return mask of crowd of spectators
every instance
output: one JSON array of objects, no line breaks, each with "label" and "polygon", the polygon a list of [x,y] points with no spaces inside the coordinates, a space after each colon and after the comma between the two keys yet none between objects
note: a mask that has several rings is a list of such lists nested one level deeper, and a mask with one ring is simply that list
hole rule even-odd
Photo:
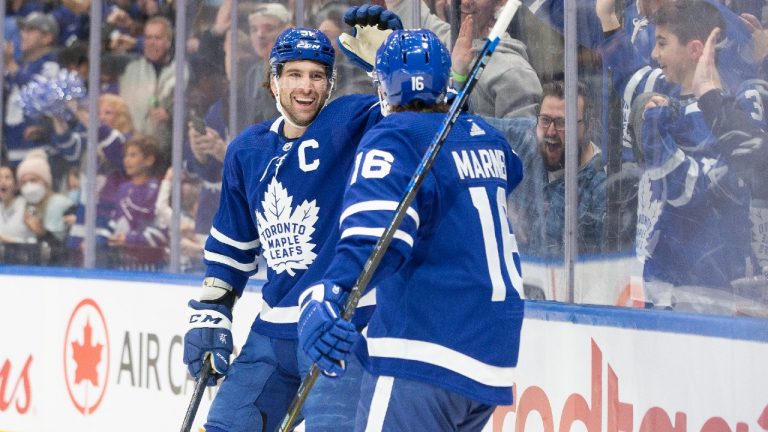
[{"label": "crowd of spectators", "polygon": [[[578,146],[576,252],[584,261],[608,253],[639,257],[647,284],[667,287],[653,306],[673,307],[676,287],[694,286],[728,291],[732,281],[768,273],[768,236],[761,234],[768,219],[768,193],[760,175],[764,123],[763,99],[768,93],[765,69],[768,41],[763,8],[715,0],[578,0],[579,80],[575,137]],[[174,112],[184,112],[183,165],[178,168],[182,186],[181,266],[186,271],[199,271],[205,242],[221,188],[221,176],[227,143],[249,125],[279,116],[268,83],[268,56],[277,34],[295,22],[292,2],[237,1],[237,32],[231,23],[233,0],[188,2],[185,76],[177,77],[174,54],[174,2],[155,0],[111,0],[104,7],[97,152],[97,266],[161,271],[169,261],[171,130]],[[85,226],[85,168],[87,109],[71,103],[71,115],[34,117],[23,111],[19,92],[36,77],[54,78],[61,68],[78,73],[85,81],[88,75],[89,0],[7,1],[5,22],[2,165],[0,171],[0,235],[5,263],[82,265]],[[502,131],[525,164],[525,180],[509,199],[509,211],[523,258],[561,265],[564,253],[566,123],[562,57],[563,0],[525,1],[470,96],[469,108]],[[504,0],[463,0],[454,15],[445,1],[422,2],[419,20],[414,23],[413,0],[386,0],[380,3],[399,14],[406,28],[431,28],[451,50],[453,87],[462,89],[473,61]],[[335,42],[338,34],[351,31],[342,20],[349,1],[308,1],[304,24],[318,28]],[[697,101],[712,99],[692,86],[697,64],[707,51],[708,26],[721,28],[718,37],[709,41],[715,65],[708,70],[722,106],[736,107],[728,114],[709,111]],[[369,75],[354,66],[337,48],[336,87],[332,96],[375,92]],[[721,122],[737,117],[752,146],[736,141]],[[179,79],[186,82],[185,109],[173,111],[174,89]],[[717,18],[707,25],[678,12],[699,9]],[[717,277],[703,276],[704,268],[718,271]],[[457,13],[458,29],[448,24]],[[233,75],[237,94],[229,94]],[[671,177],[675,169],[684,171],[680,178]],[[711,233],[702,244],[700,232]],[[229,112],[233,97],[237,111]]]}]

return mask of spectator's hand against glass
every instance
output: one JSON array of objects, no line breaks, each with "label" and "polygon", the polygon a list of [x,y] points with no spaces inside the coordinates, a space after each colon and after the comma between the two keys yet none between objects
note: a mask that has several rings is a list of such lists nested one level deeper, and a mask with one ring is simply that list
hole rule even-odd
[{"label": "spectator's hand against glass", "polygon": [[768,54],[768,29],[764,29],[759,19],[753,15],[745,13],[740,15],[741,20],[743,21],[750,32],[754,43],[753,56],[753,61],[757,63],[761,62]]},{"label": "spectator's hand against glass", "polygon": [[452,71],[459,75],[466,76],[470,71],[471,63],[475,55],[475,51],[472,47],[473,35],[473,15],[466,15],[462,21],[459,33],[452,51],[451,52]]},{"label": "spectator's hand against glass", "polygon": [[595,12],[601,23],[602,30],[605,32],[614,30],[620,27],[620,23],[616,14],[615,7],[616,0],[596,0],[595,5]]},{"label": "spectator's hand against glass", "polygon": [[714,28],[708,37],[704,45],[701,56],[699,58],[696,67],[694,71],[692,84],[693,92],[696,97],[700,97],[709,91],[722,88],[722,86],[715,62],[715,48],[717,37],[720,32],[720,28]]}]

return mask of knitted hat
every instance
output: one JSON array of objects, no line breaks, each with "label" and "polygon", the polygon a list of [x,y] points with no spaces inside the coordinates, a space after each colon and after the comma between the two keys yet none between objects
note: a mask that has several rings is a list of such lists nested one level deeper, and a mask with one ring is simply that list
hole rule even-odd
[{"label": "knitted hat", "polygon": [[17,168],[16,173],[17,182],[21,183],[21,178],[26,174],[33,174],[39,176],[50,188],[52,185],[52,176],[50,166],[48,162],[48,158],[44,150],[40,149],[34,149],[27,154]]}]

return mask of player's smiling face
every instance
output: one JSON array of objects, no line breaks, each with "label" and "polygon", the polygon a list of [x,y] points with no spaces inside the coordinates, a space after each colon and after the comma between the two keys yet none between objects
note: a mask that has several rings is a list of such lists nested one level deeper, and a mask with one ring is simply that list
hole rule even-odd
[{"label": "player's smiling face", "polygon": [[[329,95],[329,81],[325,65],[312,61],[301,60],[288,62],[284,65],[276,84],[274,79],[271,83],[273,93],[278,95],[285,115],[289,116],[291,121],[297,125],[304,127],[310,124],[324,105]],[[274,87],[279,85],[279,91]]]}]

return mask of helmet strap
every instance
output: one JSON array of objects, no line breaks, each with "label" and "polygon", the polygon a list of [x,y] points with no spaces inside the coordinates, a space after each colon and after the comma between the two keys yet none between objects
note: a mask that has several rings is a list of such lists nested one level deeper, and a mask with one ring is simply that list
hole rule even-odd
[{"label": "helmet strap", "polygon": [[282,105],[280,95],[280,88],[278,79],[276,75],[271,75],[274,82],[276,90],[276,107],[278,111],[282,116],[286,122],[292,126],[301,130],[305,130],[308,126],[303,126],[297,125],[285,111]]},{"label": "helmet strap", "polygon": [[380,105],[380,109],[382,116],[387,117],[391,112],[391,105],[389,104],[384,96],[384,92],[380,84],[377,87],[377,95],[379,99]]}]

